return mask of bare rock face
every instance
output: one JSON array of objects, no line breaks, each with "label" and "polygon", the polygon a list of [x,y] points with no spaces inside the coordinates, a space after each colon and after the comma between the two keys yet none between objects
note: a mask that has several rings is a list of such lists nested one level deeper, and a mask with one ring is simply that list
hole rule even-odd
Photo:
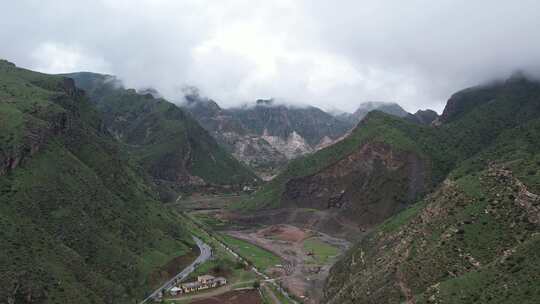
[{"label": "bare rock face", "polygon": [[397,151],[386,144],[368,142],[357,151],[353,153],[313,175],[288,180],[282,199],[286,207],[312,208],[322,210],[337,210],[342,216],[352,219],[361,226],[368,227],[378,223],[392,215],[412,202],[425,191],[428,180],[427,176],[428,163],[414,153]]},{"label": "bare rock face", "polygon": [[286,139],[284,139],[278,136],[273,136],[268,134],[268,130],[265,130],[261,138],[268,142],[269,144],[281,153],[288,159],[292,159],[305,154],[312,152],[313,148],[306,142],[307,141],[294,130]]},{"label": "bare rock face", "polygon": [[252,168],[261,177],[265,179],[275,175],[284,167],[288,160],[316,151],[320,147],[327,146],[343,136],[346,132],[352,128],[353,124],[342,121],[323,111],[314,107],[301,108],[277,104],[272,100],[257,100],[254,105],[247,105],[237,108],[223,109],[213,100],[194,94],[189,94],[185,96],[187,102],[184,108],[220,143],[230,151],[236,158]]}]

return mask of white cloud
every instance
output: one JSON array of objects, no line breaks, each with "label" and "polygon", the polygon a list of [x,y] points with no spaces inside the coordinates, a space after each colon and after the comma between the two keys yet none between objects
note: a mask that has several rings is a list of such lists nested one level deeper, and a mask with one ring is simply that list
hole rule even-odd
[{"label": "white cloud", "polygon": [[65,73],[77,71],[90,71],[102,73],[110,73],[109,65],[103,58],[93,57],[91,55],[87,54],[80,48],[58,44],[51,42],[45,42],[37,47],[30,55],[35,62],[34,69],[47,73]]},{"label": "white cloud", "polygon": [[175,97],[184,84],[196,85],[206,94],[227,106],[234,105],[259,98],[275,97],[295,103],[313,104],[321,107],[354,110],[359,103],[369,100],[388,100],[400,102],[408,111],[430,107],[440,111],[449,95],[457,90],[497,77],[504,77],[516,69],[523,69],[534,74],[540,72],[540,42],[537,38],[537,30],[540,26],[540,1],[525,0],[517,2],[480,0],[476,1],[452,0],[430,1],[420,0],[404,1],[306,0],[252,1],[244,0],[155,0],[47,1],[20,0],[4,3],[0,15],[0,39],[5,42],[0,49],[0,56],[26,67],[51,72],[90,70],[117,74],[127,85],[137,87],[154,86],[170,97]]}]

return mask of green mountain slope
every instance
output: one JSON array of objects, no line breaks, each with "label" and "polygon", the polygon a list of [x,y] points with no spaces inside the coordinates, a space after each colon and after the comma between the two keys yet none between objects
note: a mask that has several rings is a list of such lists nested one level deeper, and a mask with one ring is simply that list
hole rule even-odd
[{"label": "green mountain slope", "polygon": [[155,98],[150,94],[139,94],[132,89],[124,89],[118,80],[110,76],[91,73],[74,73],[67,76],[74,78],[78,86],[87,91],[91,99],[96,103],[97,107],[103,114],[106,128],[117,137],[155,180],[164,189],[188,190],[194,187],[213,185],[221,186],[230,185],[239,187],[244,184],[249,184],[257,182],[257,178],[247,167],[243,165],[217,144],[215,140],[193,119],[177,106],[161,98]]},{"label": "green mountain slope", "polygon": [[147,280],[149,275],[174,257],[191,252],[194,243],[178,218],[161,210],[153,189],[144,176],[143,172],[119,146],[106,130],[99,114],[81,91],[74,86],[73,80],[64,77],[41,74],[18,68],[5,61],[0,61],[0,240],[0,302],[13,303],[132,303],[149,291],[152,283]]},{"label": "green mountain slope", "polygon": [[349,252],[332,270],[327,282],[325,303],[537,303],[540,299],[539,277],[540,221],[540,114],[540,84],[521,77],[513,77],[505,82],[465,90],[454,95],[449,102],[442,116],[442,125],[427,132],[416,134],[416,146],[433,160],[433,166],[442,174],[435,174],[436,190],[414,205],[381,224]]},{"label": "green mountain slope", "polygon": [[[540,85],[525,79],[511,79],[504,83],[491,85],[491,90],[498,92],[496,98],[486,97],[485,91],[488,87],[477,90],[468,90],[471,99],[480,99],[489,98],[490,102],[477,107],[465,117],[454,122],[443,124],[437,128],[413,123],[384,113],[375,111],[370,113],[349,136],[334,145],[308,156],[292,161],[284,172],[255,195],[253,199],[245,204],[245,208],[258,208],[279,207],[284,204],[284,191],[293,180],[317,175],[331,168],[353,154],[374,143],[386,144],[390,150],[412,153],[425,162],[426,189],[441,182],[456,165],[478,153],[491,144],[503,131],[522,124],[537,117],[539,112],[537,100],[540,95]],[[386,155],[381,154],[375,156],[380,159],[392,157],[389,151]],[[365,154],[357,161],[364,162],[369,158]]]}]

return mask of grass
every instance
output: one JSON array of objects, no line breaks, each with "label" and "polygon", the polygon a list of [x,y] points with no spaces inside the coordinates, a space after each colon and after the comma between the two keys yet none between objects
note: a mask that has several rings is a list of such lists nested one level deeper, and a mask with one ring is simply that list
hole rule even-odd
[{"label": "grass", "polygon": [[219,242],[212,237],[204,230],[199,227],[200,223],[196,221],[193,221],[191,216],[186,214],[181,215],[186,219],[187,225],[187,229],[206,243],[212,247],[213,258],[199,266],[190,276],[193,280],[196,276],[208,273],[212,273],[218,275],[224,275],[229,281],[233,283],[256,279],[257,275],[244,267],[246,265],[241,264],[236,258],[222,247]]},{"label": "grass", "polygon": [[326,264],[331,259],[336,257],[339,253],[338,248],[322,241],[316,238],[310,238],[303,241],[303,246],[305,251],[313,253],[313,258],[317,264]]},{"label": "grass", "polygon": [[[438,298],[445,299],[445,303],[537,303],[540,296],[540,285],[536,284],[537,279],[535,279],[540,271],[540,257],[539,253],[540,245],[540,239],[537,237],[528,241],[516,248],[516,253],[503,261],[500,260],[492,263],[481,270],[477,271],[473,271],[457,278],[450,279],[441,283],[439,290]],[[420,303],[429,302],[424,298]]]},{"label": "grass", "polygon": [[228,226],[228,222],[207,214],[201,213],[195,213],[193,216],[199,221],[203,223],[207,226],[214,230],[226,227]]},{"label": "grass", "polygon": [[[451,174],[457,179],[472,172],[484,169],[490,160],[508,157],[515,159],[537,152],[540,144],[536,139],[540,137],[538,116],[540,112],[537,100],[540,100],[540,85],[536,82],[523,80],[490,85],[460,92],[453,97],[464,107],[448,118],[448,122],[437,128],[419,125],[376,111],[369,113],[363,121],[344,140],[317,152],[291,161],[282,173],[256,193],[249,199],[234,205],[235,209],[248,212],[255,209],[276,208],[281,206],[285,186],[290,180],[315,174],[355,151],[364,144],[370,142],[378,142],[390,145],[394,150],[411,152],[416,154],[427,161],[428,166],[427,173],[431,180],[431,187],[438,184]],[[524,181],[530,182],[540,189],[540,173],[526,170],[527,175],[523,177]]]},{"label": "grass", "polygon": [[[252,184],[257,182],[258,178],[245,166],[235,159],[221,147],[217,143],[194,119],[177,106],[161,98],[151,98],[138,94],[133,90],[124,88],[110,80],[110,76],[88,73],[67,74],[76,80],[77,84],[90,93],[90,98],[94,101],[104,117],[104,122],[109,130],[118,136],[132,154],[148,173],[156,179],[174,184],[178,179],[180,175],[187,175],[197,176],[210,183],[221,185]],[[182,191],[187,191],[189,187],[180,187]]]},{"label": "grass", "polygon": [[[102,129],[101,116],[87,99],[72,89],[63,77],[47,75],[17,68],[13,65],[0,60],[0,173],[0,268],[0,298],[22,303],[29,293],[35,301],[42,303],[132,303],[151,290],[150,274],[166,265],[172,258],[189,253],[194,243],[180,218],[163,210],[147,177],[120,145]],[[5,159],[17,159],[15,168],[6,168]]]},{"label": "grass", "polygon": [[245,241],[226,235],[222,234],[221,238],[228,246],[232,248],[241,256],[247,260],[251,263],[261,271],[264,271],[268,268],[276,265],[281,263],[281,259],[277,256],[271,252]]}]

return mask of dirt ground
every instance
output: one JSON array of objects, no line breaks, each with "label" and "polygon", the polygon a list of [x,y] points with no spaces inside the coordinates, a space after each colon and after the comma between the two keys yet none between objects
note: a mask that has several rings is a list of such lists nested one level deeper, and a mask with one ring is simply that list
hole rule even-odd
[{"label": "dirt ground", "polygon": [[261,304],[263,303],[257,290],[247,290],[243,291],[234,291],[226,293],[221,295],[198,300],[191,302],[191,304]]},{"label": "dirt ground", "polygon": [[321,265],[314,263],[310,253],[305,251],[303,244],[305,239],[312,238],[318,238],[319,240],[332,245],[339,249],[341,254],[349,247],[350,243],[344,240],[335,238],[319,232],[299,228],[291,225],[279,224],[256,230],[228,231],[227,234],[247,241],[257,245],[270,251],[281,257],[285,261],[281,267],[275,267],[267,270],[270,274],[278,279],[285,288],[298,297],[305,297],[305,303],[313,304],[320,302],[322,288],[331,266],[335,261],[337,257],[329,260],[327,264]]}]

